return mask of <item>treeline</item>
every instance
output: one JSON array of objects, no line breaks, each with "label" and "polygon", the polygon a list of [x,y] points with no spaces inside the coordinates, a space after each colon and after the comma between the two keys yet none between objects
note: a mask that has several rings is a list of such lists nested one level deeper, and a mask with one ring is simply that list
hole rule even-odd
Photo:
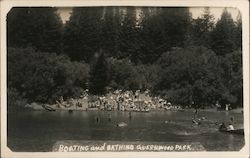
[{"label": "treeline", "polygon": [[56,8],[12,8],[7,17],[8,49],[8,98],[13,98],[11,105],[18,105],[33,101],[42,102],[53,102],[61,96],[65,98],[74,97],[79,97],[84,89],[88,88],[92,94],[102,94],[112,89],[144,90],[149,89],[155,95],[159,95],[176,104],[186,105],[193,103],[202,106],[209,106],[218,102],[222,104],[231,103],[234,107],[242,105],[243,82],[242,69],[242,23],[240,13],[235,22],[230,14],[225,8],[219,20],[215,21],[208,8],[204,8],[204,13],[198,19],[193,19],[188,8],[136,7],[78,7],[73,9],[69,21],[63,24]]}]

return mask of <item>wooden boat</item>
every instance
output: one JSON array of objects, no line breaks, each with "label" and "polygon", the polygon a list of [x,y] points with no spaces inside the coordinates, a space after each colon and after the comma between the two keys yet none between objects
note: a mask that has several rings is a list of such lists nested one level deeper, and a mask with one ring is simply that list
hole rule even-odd
[{"label": "wooden boat", "polygon": [[244,129],[239,129],[231,130],[223,129],[219,129],[220,132],[223,132],[231,134],[235,134],[244,135]]},{"label": "wooden boat", "polygon": [[50,111],[57,111],[51,107],[47,105],[43,104],[42,107],[47,110]]}]

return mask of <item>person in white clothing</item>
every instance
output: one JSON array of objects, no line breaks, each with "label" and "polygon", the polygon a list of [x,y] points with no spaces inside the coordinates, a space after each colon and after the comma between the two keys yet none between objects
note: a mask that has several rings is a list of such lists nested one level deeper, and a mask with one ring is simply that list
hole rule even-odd
[{"label": "person in white clothing", "polygon": [[234,130],[234,128],[232,124],[230,124],[227,126],[227,130],[230,131]]}]

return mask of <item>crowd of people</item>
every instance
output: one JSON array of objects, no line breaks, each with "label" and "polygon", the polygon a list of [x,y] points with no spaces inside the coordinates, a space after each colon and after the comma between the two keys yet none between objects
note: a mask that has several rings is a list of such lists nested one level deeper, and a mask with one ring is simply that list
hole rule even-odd
[{"label": "crowd of people", "polygon": [[134,91],[130,90],[119,90],[111,91],[105,95],[90,95],[86,89],[81,96],[80,99],[69,99],[65,102],[62,96],[57,102],[58,108],[63,107],[67,108],[74,107],[82,107],[84,103],[87,103],[87,109],[105,110],[110,111],[116,110],[123,111],[129,111],[148,112],[152,109],[161,108],[161,109],[170,110],[180,110],[183,108],[179,105],[174,105],[169,101],[158,96],[153,96],[151,95],[149,90],[143,91],[138,90]]},{"label": "crowd of people", "polygon": [[159,97],[156,97],[151,95],[149,90],[143,91],[143,92],[139,90],[134,91],[130,90],[123,91],[121,90],[116,90],[114,91],[102,96],[89,96],[88,105],[89,108],[97,108],[103,110],[107,110],[112,111],[110,110],[129,111],[134,111],[147,112],[153,109],[159,108],[163,108],[167,110],[176,109],[181,109],[181,106],[174,106],[168,101]]}]

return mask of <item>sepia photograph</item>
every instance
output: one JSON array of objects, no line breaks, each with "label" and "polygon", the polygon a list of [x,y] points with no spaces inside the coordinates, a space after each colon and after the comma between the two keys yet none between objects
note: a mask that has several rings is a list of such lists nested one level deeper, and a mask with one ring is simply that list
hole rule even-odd
[{"label": "sepia photograph", "polygon": [[106,5],[44,6],[14,5],[7,11],[6,18],[5,58],[0,57],[6,64],[0,67],[5,66],[5,77],[1,76],[6,83],[4,92],[1,85],[1,99],[5,93],[6,105],[1,104],[1,114],[5,111],[6,129],[1,127],[1,131],[6,130],[6,147],[13,153],[59,152],[104,153],[120,152],[153,153],[212,152],[240,152],[248,143],[249,128],[245,122],[249,122],[248,118],[249,106],[245,93],[249,90],[246,84],[249,76],[243,75],[246,70],[243,66],[244,54],[250,52],[244,52],[243,28],[242,11],[238,7],[222,6],[204,6],[128,5],[124,4],[118,5]]}]

